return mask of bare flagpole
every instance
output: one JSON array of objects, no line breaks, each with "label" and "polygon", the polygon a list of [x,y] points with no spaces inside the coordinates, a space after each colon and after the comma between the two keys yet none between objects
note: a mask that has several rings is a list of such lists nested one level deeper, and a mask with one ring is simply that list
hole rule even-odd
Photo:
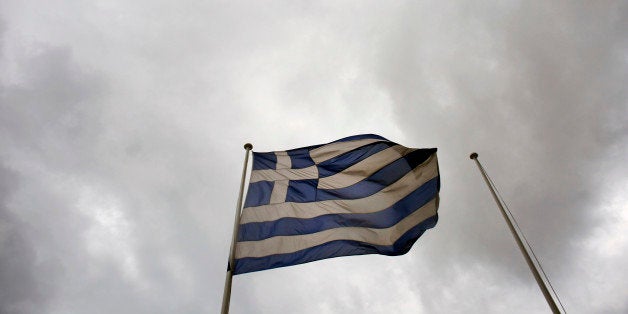
[{"label": "bare flagpole", "polygon": [[239,229],[241,211],[244,186],[248,162],[249,152],[253,147],[251,143],[246,143],[243,148],[246,150],[244,164],[242,175],[240,188],[235,217],[232,239],[230,250],[226,276],[223,295],[222,307],[221,314],[228,314],[229,310],[231,291],[233,272],[233,265],[235,253],[235,247],[237,236]]},{"label": "bare flagpole", "polygon": [[470,159],[475,161],[485,181],[491,192],[493,197],[503,216],[512,234],[532,273],[548,304],[553,313],[560,313],[558,308],[546,285],[532,261],[519,236],[516,232],[510,218],[506,214],[501,202],[498,198],[496,193],[487,176],[483,168],[477,158],[478,154],[474,152],[470,155]]}]

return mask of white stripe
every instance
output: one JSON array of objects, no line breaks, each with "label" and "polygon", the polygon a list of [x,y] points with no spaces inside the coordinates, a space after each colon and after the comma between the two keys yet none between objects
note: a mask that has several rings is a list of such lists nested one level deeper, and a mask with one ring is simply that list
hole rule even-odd
[{"label": "white stripe", "polygon": [[368,177],[390,163],[411,152],[417,149],[403,147],[400,145],[395,145],[377,153],[369,157],[334,175],[319,179],[318,188],[323,189],[337,189],[350,186]]},{"label": "white stripe", "polygon": [[288,155],[286,151],[276,151],[275,154],[277,158],[276,169],[289,169],[292,167],[291,160],[290,156]]},{"label": "white stripe", "polygon": [[288,236],[278,236],[258,241],[237,242],[236,251],[236,258],[255,257],[261,257],[276,254],[282,254],[291,253],[327,243],[332,241],[341,240],[357,241],[376,245],[389,246],[394,244],[399,238],[413,227],[436,214],[437,210],[438,196],[416,211],[409,215],[393,226],[385,229],[354,227],[346,227],[330,229],[315,233],[302,235]]},{"label": "white stripe", "polygon": [[338,142],[325,145],[311,150],[310,152],[310,156],[316,164],[318,164],[324,161],[338,156],[359,147],[367,145],[376,142],[384,141],[381,139],[363,139],[359,140],[344,142]]},{"label": "white stripe", "polygon": [[435,153],[422,164],[416,167],[394,183],[386,187],[379,192],[367,197],[361,199],[345,200],[330,200],[317,202],[301,203],[295,203],[291,202],[253,207],[247,207],[243,209],[240,224],[255,222],[273,221],[284,217],[305,218],[311,218],[327,214],[360,213],[368,213],[380,211],[389,207],[428,181],[438,176],[437,157]]},{"label": "white stripe", "polygon": [[254,170],[251,172],[250,183],[262,181],[292,180],[317,179],[319,174],[318,173],[318,169],[315,165],[306,168],[298,169],[283,169],[275,170],[271,169],[259,170]]},{"label": "white stripe", "polygon": [[275,181],[274,184],[269,203],[272,204],[284,203],[286,199],[287,191],[289,183],[289,180],[283,180],[279,181]]}]

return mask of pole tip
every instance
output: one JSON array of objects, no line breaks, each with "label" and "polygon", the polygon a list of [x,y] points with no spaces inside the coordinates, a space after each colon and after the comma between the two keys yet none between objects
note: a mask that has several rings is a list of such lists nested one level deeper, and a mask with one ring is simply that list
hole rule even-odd
[{"label": "pole tip", "polygon": [[244,149],[249,150],[251,150],[253,147],[251,143],[247,143],[245,144],[244,145]]},{"label": "pole tip", "polygon": [[478,156],[479,155],[475,152],[474,152],[470,154],[470,159],[476,159]]}]

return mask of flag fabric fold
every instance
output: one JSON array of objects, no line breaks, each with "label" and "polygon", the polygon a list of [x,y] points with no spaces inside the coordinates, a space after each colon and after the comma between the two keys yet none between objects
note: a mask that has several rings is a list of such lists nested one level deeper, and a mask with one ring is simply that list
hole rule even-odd
[{"label": "flag fabric fold", "polygon": [[330,143],[289,150],[263,153],[253,152],[253,169],[250,176],[248,191],[240,219],[233,269],[235,274],[239,274],[300,264],[333,257],[369,254],[398,255],[405,254],[423,233],[436,225],[440,182],[436,148],[424,149],[406,148],[377,135],[368,134],[349,137]]}]

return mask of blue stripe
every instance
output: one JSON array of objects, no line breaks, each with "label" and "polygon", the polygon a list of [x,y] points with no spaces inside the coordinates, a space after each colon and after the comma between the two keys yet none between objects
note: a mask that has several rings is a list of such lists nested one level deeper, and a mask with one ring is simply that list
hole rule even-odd
[{"label": "blue stripe", "polygon": [[287,191],[285,202],[295,202],[299,203],[314,202],[316,198],[317,189],[318,183],[318,179],[308,179],[306,180],[290,180]]},{"label": "blue stripe", "polygon": [[269,204],[271,195],[274,185],[274,181],[258,181],[260,182],[250,183],[246,197],[244,207],[248,207],[264,205]]},{"label": "blue stripe", "polygon": [[253,152],[253,170],[257,170],[276,169],[277,159],[277,158],[274,152],[265,153]]},{"label": "blue stripe", "polygon": [[251,272],[306,263],[323,259],[345,256],[371,254],[380,254],[393,256],[406,254],[419,237],[427,230],[435,226],[438,220],[438,214],[429,218],[412,228],[397,240],[393,245],[389,246],[374,245],[367,243],[357,241],[341,240],[329,242],[318,246],[286,254],[279,254],[256,258],[241,258],[234,261],[235,265],[234,274],[241,274]]},{"label": "blue stripe", "polygon": [[357,148],[341,155],[325,161],[317,165],[319,176],[321,178],[333,175],[340,172],[365,159],[396,144],[392,142],[376,142],[376,143]]},{"label": "blue stripe", "polygon": [[399,201],[387,208],[377,212],[364,214],[330,214],[308,219],[302,219],[290,217],[282,218],[275,221],[249,223],[241,225],[239,229],[238,241],[257,241],[276,236],[285,236],[307,234],[318,232],[328,229],[344,227],[388,228],[394,225],[413,212],[433,199],[438,194],[439,177],[435,177],[424,184]]},{"label": "blue stripe", "polygon": [[357,183],[345,188],[325,190],[326,189],[319,189],[316,194],[316,201],[332,200],[337,199],[355,199],[367,197],[378,192],[382,189],[398,180],[410,171],[427,160],[436,151],[435,147],[434,149],[420,149],[412,152],[400,158],[381,169],[369,177]]},{"label": "blue stripe", "polygon": [[306,148],[300,148],[298,149],[287,150],[287,154],[290,156],[292,165],[291,168],[294,169],[300,169],[305,168],[311,166],[315,164],[311,157],[309,153],[310,149]]}]

